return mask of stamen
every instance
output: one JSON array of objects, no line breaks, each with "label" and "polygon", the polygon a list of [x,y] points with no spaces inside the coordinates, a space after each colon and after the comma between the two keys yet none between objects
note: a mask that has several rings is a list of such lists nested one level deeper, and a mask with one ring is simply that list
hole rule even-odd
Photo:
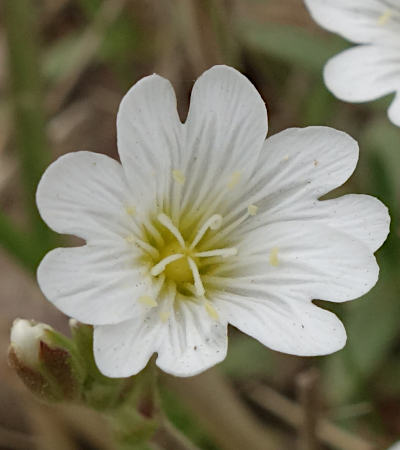
[{"label": "stamen", "polygon": [[217,214],[216,214],[212,216],[201,226],[201,227],[198,231],[194,239],[189,248],[189,249],[193,249],[200,241],[201,240],[208,229],[216,230],[220,228],[222,224],[223,219],[221,215]]},{"label": "stamen", "polygon": [[383,26],[392,18],[393,14],[393,10],[390,9],[386,9],[378,19],[377,23],[379,24],[377,25]]},{"label": "stamen", "polygon": [[180,259],[185,255],[181,254],[175,254],[167,257],[166,257],[154,266],[152,267],[151,272],[150,270],[151,275],[156,276],[163,272],[168,264]]},{"label": "stamen", "polygon": [[219,316],[218,312],[216,310],[210,302],[206,300],[204,304],[206,311],[211,318],[215,320],[218,320]]},{"label": "stamen", "polygon": [[220,256],[224,258],[237,255],[238,251],[235,247],[230,248],[216,249],[213,250],[195,253],[194,256],[197,257],[203,257]]},{"label": "stamen", "polygon": [[155,307],[158,305],[155,299],[147,295],[146,295],[139,297],[138,301],[146,306],[150,307],[151,308]]},{"label": "stamen", "polygon": [[153,224],[149,221],[145,223],[144,224],[145,228],[149,231],[152,236],[160,246],[163,246],[164,244],[164,240],[161,234],[160,233]]},{"label": "stamen", "polygon": [[205,215],[208,216],[216,211],[221,201],[227,194],[227,187],[224,186],[224,188],[218,190],[218,191],[213,197],[207,205],[207,208],[205,212],[200,206],[204,195],[203,196],[199,193],[194,203],[191,204],[191,208],[188,213],[190,220],[185,220],[184,224],[186,228],[191,228],[194,223],[199,223]]},{"label": "stamen", "polygon": [[240,217],[235,221],[230,224],[210,238],[207,242],[207,246],[211,246],[217,241],[231,232],[247,219],[250,215],[249,211],[247,211],[244,215]]},{"label": "stamen", "polygon": [[161,320],[161,322],[166,323],[171,315],[172,311],[173,305],[176,299],[176,284],[172,282],[167,282],[167,295],[163,303],[163,308],[164,310],[159,312],[159,316]]},{"label": "stamen", "polygon": [[168,320],[171,314],[171,312],[169,311],[163,311],[159,313],[160,318],[162,323],[166,323]]},{"label": "stamen", "polygon": [[157,259],[159,256],[159,252],[156,248],[144,241],[140,239],[136,239],[132,241],[127,238],[128,242],[132,242],[143,250],[150,254],[153,258]]},{"label": "stamen", "polygon": [[176,169],[172,171],[172,175],[174,179],[178,184],[183,185],[185,182],[185,177],[182,171],[177,169]]},{"label": "stamen", "polygon": [[135,215],[136,213],[136,208],[133,206],[126,206],[125,209],[126,213],[131,216]]},{"label": "stamen", "polygon": [[250,216],[254,216],[256,215],[258,210],[258,206],[252,204],[248,206],[248,212]]},{"label": "stamen", "polygon": [[204,287],[202,283],[199,271],[197,266],[193,259],[190,257],[188,257],[187,260],[192,271],[194,282],[194,288],[195,286],[197,296],[201,297],[204,295],[205,291]]},{"label": "stamen", "polygon": [[279,251],[278,247],[273,247],[270,251],[269,257],[269,261],[272,266],[276,267],[279,265],[278,252]]},{"label": "stamen", "polygon": [[160,223],[166,227],[176,238],[182,247],[185,247],[185,242],[178,228],[173,224],[171,220],[166,214],[162,213],[157,216],[157,217]]},{"label": "stamen", "polygon": [[153,293],[153,297],[156,299],[157,299],[163,287],[165,280],[165,275],[163,274],[161,274],[155,284],[155,288]]},{"label": "stamen", "polygon": [[241,177],[241,173],[240,171],[236,171],[234,172],[233,172],[227,185],[229,189],[233,189],[239,182]]},{"label": "stamen", "polygon": [[[212,257],[208,257],[204,260],[202,262],[202,268],[204,268],[213,265],[222,263],[221,262],[221,256],[216,256]],[[204,280],[204,274],[202,277],[203,277]]]}]

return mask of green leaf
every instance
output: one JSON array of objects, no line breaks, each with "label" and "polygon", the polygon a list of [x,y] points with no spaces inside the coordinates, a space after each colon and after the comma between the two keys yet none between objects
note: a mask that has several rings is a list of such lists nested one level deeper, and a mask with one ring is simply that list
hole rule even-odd
[{"label": "green leaf", "polygon": [[244,41],[248,45],[278,59],[288,63],[319,74],[328,58],[338,53],[347,47],[345,41],[338,37],[334,36],[323,37],[317,36],[302,28],[278,24],[270,23],[262,26],[254,23],[250,24],[245,23],[241,27],[241,34]]}]

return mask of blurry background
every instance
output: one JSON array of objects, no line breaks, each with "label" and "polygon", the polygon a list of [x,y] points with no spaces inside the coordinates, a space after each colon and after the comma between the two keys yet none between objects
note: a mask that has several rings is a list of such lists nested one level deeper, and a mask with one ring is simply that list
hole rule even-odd
[{"label": "blurry background", "polygon": [[[400,129],[389,123],[385,110],[390,98],[363,105],[349,105],[335,99],[322,84],[322,69],[326,60],[350,44],[320,29],[310,18],[301,0],[3,0],[0,9],[0,238],[3,249],[0,254],[0,449],[113,449],[101,417],[75,406],[47,406],[34,399],[7,365],[6,356],[10,326],[15,316],[46,322],[67,333],[67,319],[43,298],[34,279],[35,268],[46,251],[62,242],[39,220],[34,203],[35,186],[45,167],[63,153],[84,149],[116,156],[115,121],[119,101],[128,88],[141,77],[156,72],[171,80],[177,92],[181,118],[185,117],[192,83],[204,70],[217,62],[235,66],[253,82],[269,107],[270,135],[291,126],[328,125],[347,132],[361,143],[360,163],[354,176],[334,196],[348,192],[365,193],[379,197],[392,209],[392,235],[378,254],[382,274],[378,285],[365,298],[341,305],[321,304],[339,314],[349,334],[346,349],[329,357],[303,359],[274,353],[232,328],[228,358],[220,366],[199,377],[182,381],[162,376],[163,404],[172,421],[202,449],[242,449],[271,448],[312,450],[326,448],[352,450],[383,449],[400,437],[400,263],[399,219],[400,167]],[[315,431],[315,417],[324,418]],[[158,448],[168,448],[161,441]]]}]

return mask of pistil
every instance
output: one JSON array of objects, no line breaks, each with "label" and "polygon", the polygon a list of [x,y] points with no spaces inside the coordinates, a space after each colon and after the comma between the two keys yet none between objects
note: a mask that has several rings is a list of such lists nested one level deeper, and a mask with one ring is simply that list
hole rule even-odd
[{"label": "pistil", "polygon": [[157,276],[162,273],[165,269],[167,265],[184,257],[184,255],[182,254],[175,254],[166,257],[159,262],[154,266],[152,268],[150,272],[152,276]]},{"label": "pistil", "polygon": [[237,251],[236,247],[211,249],[204,251],[196,251],[196,246],[204,237],[208,230],[217,230],[221,227],[223,219],[221,215],[215,214],[208,218],[201,226],[196,233],[190,245],[186,243],[178,227],[173,222],[169,216],[161,212],[157,217],[158,222],[168,230],[176,240],[170,241],[166,238],[154,227],[160,235],[163,242],[161,248],[156,248],[151,245],[139,240],[135,242],[157,262],[150,270],[151,275],[156,277],[162,274],[162,277],[175,285],[175,289],[179,286],[193,293],[196,297],[203,298],[206,292],[199,269],[199,259],[202,259],[201,265],[202,269],[210,264],[220,263],[221,259],[236,255]]}]

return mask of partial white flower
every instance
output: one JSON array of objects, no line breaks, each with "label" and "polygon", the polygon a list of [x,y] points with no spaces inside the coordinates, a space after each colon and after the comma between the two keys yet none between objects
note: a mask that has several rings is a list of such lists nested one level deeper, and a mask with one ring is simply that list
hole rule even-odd
[{"label": "partial white flower", "polygon": [[340,99],[351,102],[361,102],[370,101],[391,93],[397,93],[388,111],[389,118],[395,124],[400,126],[400,2],[396,0],[304,0],[315,21],[325,28],[359,45],[343,52],[329,60],[324,69],[324,79],[329,90]]},{"label": "partial white flower", "polygon": [[42,323],[38,323],[23,319],[16,319],[13,324],[11,330],[10,339],[11,345],[18,359],[25,362],[24,363],[29,367],[33,368],[39,366],[39,360],[40,342],[42,341],[46,342],[48,339],[46,333],[47,330],[53,330],[50,326]]},{"label": "partial white flower", "polygon": [[398,441],[395,443],[389,448],[386,450],[400,450],[400,441]]},{"label": "partial white flower", "polygon": [[47,298],[65,313],[82,322],[94,325],[94,354],[100,370],[111,378],[129,376],[142,370],[153,353],[158,353],[157,364],[164,371],[179,376],[195,375],[224,359],[227,351],[227,323],[231,324],[275,350],[298,355],[317,355],[330,353],[342,348],[346,340],[345,328],[335,315],[314,305],[311,299],[323,299],[335,302],[347,301],[365,294],[377,282],[378,268],[373,253],[384,241],[388,233],[389,217],[386,207],[373,197],[353,194],[322,202],[317,199],[345,182],[353,172],[358,158],[358,144],[344,133],[325,127],[286,130],[266,140],[267,115],[264,103],[252,84],[236,70],[225,66],[216,66],[205,72],[194,85],[187,121],[182,125],[177,113],[175,96],[171,83],[157,75],[146,77],[133,86],[122,101],[117,119],[118,148],[122,164],[104,155],[88,152],[71,153],[60,158],[47,169],[38,187],[37,202],[42,218],[57,232],[77,235],[88,242],[83,247],[54,249],[43,260],[38,270],[39,283]]}]

